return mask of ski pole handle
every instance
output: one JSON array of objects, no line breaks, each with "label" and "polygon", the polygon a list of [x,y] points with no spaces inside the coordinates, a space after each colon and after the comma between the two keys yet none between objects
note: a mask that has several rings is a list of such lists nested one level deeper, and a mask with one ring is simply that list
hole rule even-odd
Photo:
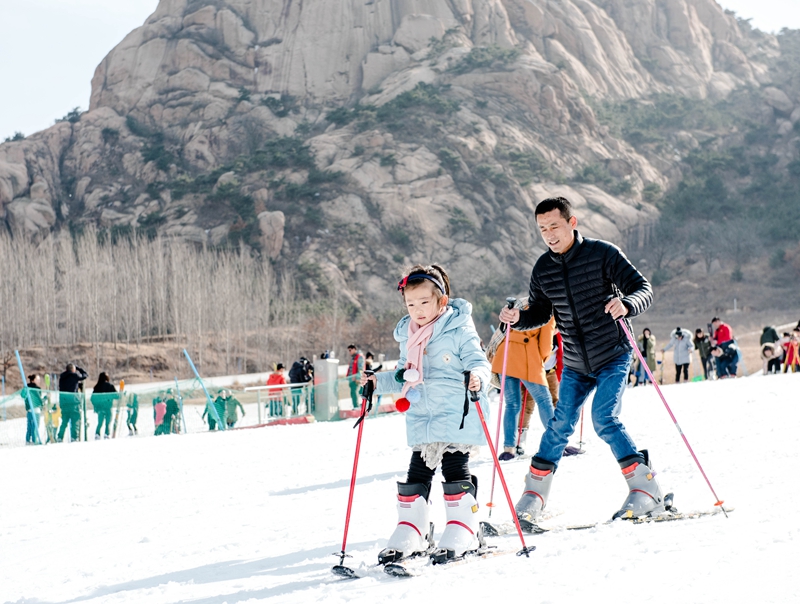
[{"label": "ski pole handle", "polygon": [[[368,379],[363,389],[363,398],[365,398],[369,406],[369,410],[371,410],[372,404],[372,398],[374,393],[375,387],[375,382]],[[375,372],[371,370],[365,370],[364,372],[366,376],[371,377],[375,375]]]},{"label": "ski pole handle", "polygon": [[506,297],[506,302],[508,309],[513,309],[514,306],[516,302],[516,298],[512,297]]},{"label": "ski pole handle", "polygon": [[468,391],[470,399],[473,403],[478,403],[480,396],[480,391],[475,391],[469,390],[469,383],[471,379],[471,373],[472,372],[468,371],[463,372],[465,389]]}]

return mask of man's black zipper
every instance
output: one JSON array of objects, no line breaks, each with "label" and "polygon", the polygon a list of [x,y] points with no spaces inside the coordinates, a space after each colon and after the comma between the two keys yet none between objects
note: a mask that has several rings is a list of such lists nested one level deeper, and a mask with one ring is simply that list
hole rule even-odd
[{"label": "man's black zipper", "polygon": [[586,348],[584,335],[579,320],[570,286],[566,258],[561,258],[563,276],[569,304],[573,317],[584,360],[585,365],[587,369],[587,373],[592,373],[591,366],[589,362],[588,355]]}]

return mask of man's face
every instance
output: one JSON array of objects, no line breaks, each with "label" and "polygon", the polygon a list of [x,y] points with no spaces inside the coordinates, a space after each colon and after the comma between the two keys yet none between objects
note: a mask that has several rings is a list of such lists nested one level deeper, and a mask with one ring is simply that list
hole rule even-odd
[{"label": "man's face", "polygon": [[718,329],[721,323],[722,322],[718,320],[712,322],[712,326],[715,330]]},{"label": "man's face", "polygon": [[356,354],[356,349],[354,348],[348,348],[348,351],[351,356]]},{"label": "man's face", "polygon": [[553,252],[559,254],[563,253],[571,247],[574,241],[574,230],[577,225],[577,219],[574,215],[568,221],[564,219],[557,208],[546,213],[536,216],[537,223],[540,229],[540,233],[547,247]]}]

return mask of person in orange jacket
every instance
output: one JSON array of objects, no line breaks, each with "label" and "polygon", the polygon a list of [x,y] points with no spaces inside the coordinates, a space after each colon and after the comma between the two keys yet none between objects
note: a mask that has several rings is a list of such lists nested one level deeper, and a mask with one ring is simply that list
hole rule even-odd
[{"label": "person in orange jacket", "polygon": [[[549,322],[540,328],[523,331],[511,329],[508,347],[508,359],[504,393],[506,406],[503,418],[504,436],[504,451],[499,455],[499,460],[509,460],[515,458],[521,403],[521,389],[523,385],[531,397],[528,401],[532,412],[534,404],[538,407],[539,417],[545,427],[554,413],[552,400],[544,367],[545,360],[550,356],[555,328],[555,319],[551,318]],[[492,362],[492,372],[502,374],[505,344],[500,342]],[[526,299],[522,298],[518,303],[524,305]]]}]

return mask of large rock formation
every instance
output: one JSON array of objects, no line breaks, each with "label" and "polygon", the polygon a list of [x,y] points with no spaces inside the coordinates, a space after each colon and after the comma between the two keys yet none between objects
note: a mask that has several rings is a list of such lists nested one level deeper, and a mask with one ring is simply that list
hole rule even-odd
[{"label": "large rock formation", "polygon": [[[325,288],[333,284],[356,291],[376,284],[373,278],[354,281],[352,275],[387,274],[402,261],[435,259],[450,265],[461,283],[474,286],[508,278],[530,264],[541,250],[531,216],[536,200],[561,193],[576,202],[586,234],[636,243],[658,213],[648,192],[667,189],[680,153],[681,134],[658,154],[639,151],[597,120],[597,106],[666,94],[717,101],[744,87],[763,88],[760,108],[765,119],[795,123],[798,99],[771,84],[768,63],[779,54],[774,37],[746,31],[713,0],[304,0],[162,0],[154,14],[107,55],[94,73],[89,112],[21,141],[0,145],[0,215],[11,228],[40,237],[64,224],[91,221],[112,229],[144,228],[213,245],[241,239]],[[310,162],[290,141],[303,139],[314,155]]]}]

